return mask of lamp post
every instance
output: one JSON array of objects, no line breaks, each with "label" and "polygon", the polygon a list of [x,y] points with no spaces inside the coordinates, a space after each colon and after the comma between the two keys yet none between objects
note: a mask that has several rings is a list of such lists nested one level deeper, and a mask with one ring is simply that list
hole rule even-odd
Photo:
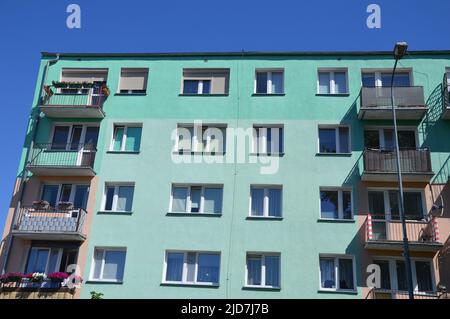
[{"label": "lamp post", "polygon": [[409,246],[407,234],[405,210],[404,209],[404,198],[402,181],[402,177],[400,157],[398,139],[398,135],[396,115],[395,105],[394,90],[394,85],[395,73],[398,62],[401,58],[403,58],[407,51],[408,45],[406,42],[398,42],[395,46],[394,50],[394,54],[395,62],[392,74],[391,83],[391,104],[393,116],[394,128],[394,133],[395,149],[396,159],[397,173],[399,188],[399,197],[400,201],[399,205],[400,215],[402,225],[403,237],[403,243],[404,253],[406,272],[406,276],[409,299],[414,299],[414,296],[412,284],[412,273],[410,256],[409,251]]}]

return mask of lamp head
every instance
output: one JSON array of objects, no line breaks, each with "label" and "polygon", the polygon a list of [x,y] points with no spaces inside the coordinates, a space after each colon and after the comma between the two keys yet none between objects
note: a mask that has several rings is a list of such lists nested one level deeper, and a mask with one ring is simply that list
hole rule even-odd
[{"label": "lamp head", "polygon": [[397,42],[394,49],[394,56],[396,60],[399,60],[405,56],[408,48],[408,44],[405,42]]}]

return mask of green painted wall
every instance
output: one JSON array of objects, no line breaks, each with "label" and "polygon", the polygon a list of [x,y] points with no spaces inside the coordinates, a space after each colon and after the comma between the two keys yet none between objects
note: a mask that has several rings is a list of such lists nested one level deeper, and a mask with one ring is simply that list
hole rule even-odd
[{"label": "green painted wall", "polygon": [[[348,185],[354,188],[359,184],[364,125],[384,124],[376,121],[364,122],[357,119],[362,68],[391,68],[394,63],[389,56],[343,56],[204,57],[128,58],[111,57],[99,58],[63,58],[49,69],[48,82],[59,79],[62,67],[82,67],[109,68],[108,83],[112,93],[105,103],[106,118],[102,120],[95,169],[100,179],[95,212],[89,243],[88,262],[84,276],[87,280],[95,246],[110,246],[127,247],[125,272],[123,284],[86,283],[82,290],[82,297],[89,297],[89,292],[93,290],[104,293],[106,298],[126,298],[130,297],[157,298],[361,298],[360,291],[356,294],[319,293],[319,253],[354,254],[357,260],[357,287],[364,286],[359,265],[359,247],[356,222],[319,222],[320,209],[319,187]],[[170,136],[177,123],[188,123],[196,119],[206,122],[227,124],[229,128],[238,127],[248,128],[257,123],[285,124],[285,155],[280,158],[280,170],[274,175],[261,175],[257,164],[174,164],[171,160],[172,141]],[[441,108],[440,96],[436,97],[446,67],[450,66],[450,56],[415,56],[401,60],[401,67],[413,67],[414,84],[424,86],[425,95],[432,105],[428,116],[421,122],[403,122],[418,127],[421,146],[431,147],[434,172],[438,173],[450,155],[450,124],[439,119]],[[216,288],[161,286],[165,249],[221,251],[220,287]],[[220,183],[224,184],[223,203],[223,215],[219,217],[189,217],[167,216],[171,183]],[[247,251],[281,252],[281,291],[242,290],[245,280],[245,256]],[[230,96],[211,96],[193,97],[179,96],[183,68],[230,68]],[[283,184],[283,221],[248,220],[250,184]],[[316,156],[318,124],[351,124],[351,142],[353,152],[351,156]],[[104,182],[135,182],[133,213],[129,215],[97,214],[101,207]],[[114,122],[137,122],[143,124],[141,150],[139,154],[113,154],[107,152]],[[349,96],[316,96],[317,67],[347,67],[349,76]],[[147,96],[115,96],[121,67],[146,67],[150,68]],[[285,68],[285,96],[252,96],[255,68]],[[37,136],[37,141],[46,141],[50,133],[52,120],[43,118]],[[354,191],[353,202],[355,208],[358,198]],[[35,106],[39,89],[36,88]],[[43,58],[40,75],[44,66]]]}]

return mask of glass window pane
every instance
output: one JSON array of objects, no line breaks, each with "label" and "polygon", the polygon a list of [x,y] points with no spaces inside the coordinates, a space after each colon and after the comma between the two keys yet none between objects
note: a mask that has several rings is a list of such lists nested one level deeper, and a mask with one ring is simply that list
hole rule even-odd
[{"label": "glass window pane", "polygon": [[269,202],[269,216],[276,217],[282,216],[281,215],[281,189],[277,188],[273,188],[268,190]]},{"label": "glass window pane", "polygon": [[183,268],[184,260],[184,254],[182,253],[169,253],[168,252],[167,257],[166,282],[167,281],[178,281],[178,282],[182,281]]},{"label": "glass window pane", "polygon": [[211,188],[207,187],[209,188],[205,188],[204,195],[204,203],[203,212],[206,213],[221,213],[222,211],[222,188]]},{"label": "glass window pane", "polygon": [[388,191],[389,196],[390,208],[391,214],[391,218],[394,220],[398,220],[400,219],[399,210],[399,201],[400,203],[399,195],[398,191],[391,190],[393,191]]},{"label": "glass window pane", "polygon": [[339,289],[354,289],[353,270],[353,263],[351,259],[339,259]]},{"label": "glass window pane", "polygon": [[203,85],[202,94],[210,94],[211,92],[211,81],[209,80],[203,80]]},{"label": "glass window pane", "polygon": [[411,149],[415,150],[416,148],[416,143],[415,132],[413,131],[398,131],[398,138],[399,148],[402,149]]},{"label": "glass window pane", "polygon": [[[397,72],[396,72],[394,80],[394,86],[397,87],[406,87],[410,86],[410,80],[409,73],[401,72],[403,73]],[[381,76],[382,82],[382,86],[385,87],[390,87],[391,85],[392,77],[392,73],[382,73]]]},{"label": "glass window pane", "polygon": [[47,269],[47,274],[53,272],[55,272],[59,270],[59,266],[58,262],[59,256],[59,249],[51,249],[49,261]]},{"label": "glass window pane", "polygon": [[364,133],[364,145],[366,148],[373,149],[380,149],[380,143],[379,132],[376,130],[365,130]]},{"label": "glass window pane", "polygon": [[123,277],[125,261],[125,251],[105,251],[105,262],[103,272],[103,279],[110,279],[122,281]]},{"label": "glass window pane", "polygon": [[346,219],[351,219],[352,217],[352,209],[351,196],[351,192],[349,191],[342,191],[343,201],[343,218]]},{"label": "glass window pane", "polygon": [[405,263],[402,261],[396,261],[397,282],[399,292],[400,291],[407,291],[407,284]]},{"label": "glass window pane", "polygon": [[81,147],[80,142],[81,142],[82,126],[78,125],[74,125],[72,128],[72,131],[70,141],[70,149],[73,150],[77,150]]},{"label": "glass window pane", "polygon": [[106,189],[106,193],[105,208],[103,209],[108,210],[112,210],[113,199],[114,197],[115,187],[113,186],[108,186]]},{"label": "glass window pane", "polygon": [[113,150],[116,151],[120,151],[122,147],[122,143],[124,132],[124,127],[120,126],[116,127],[115,128],[114,135]]},{"label": "glass window pane", "polygon": [[43,188],[42,195],[41,199],[48,202],[49,203],[51,207],[56,207],[57,197],[59,186],[57,185],[44,185]]},{"label": "glass window pane", "polygon": [[261,281],[262,265],[261,257],[248,257],[247,260],[247,273],[248,271],[247,278],[247,284],[250,285],[261,285]]},{"label": "glass window pane", "polygon": [[405,215],[407,219],[414,220],[420,220],[423,218],[423,214],[422,197],[420,192],[404,192],[404,201]]},{"label": "glass window pane", "polygon": [[74,207],[77,208],[81,208],[86,209],[89,192],[89,186],[85,185],[77,185],[76,187],[74,199]]},{"label": "glass window pane", "polygon": [[70,127],[68,126],[55,126],[54,131],[54,133],[52,141],[52,149],[66,149],[69,133]]},{"label": "glass window pane", "polygon": [[433,291],[432,274],[431,267],[431,263],[426,261],[416,261],[415,264],[416,272],[416,276],[417,280],[418,290],[422,292],[429,292]]},{"label": "glass window pane", "polygon": [[96,249],[94,253],[94,269],[93,278],[96,279],[100,279],[102,263],[103,255],[104,250],[100,250]]},{"label": "glass window pane", "polygon": [[36,272],[45,273],[46,269],[49,252],[49,250],[47,249],[41,249],[33,248],[30,252],[27,268],[26,272],[31,273]]},{"label": "glass window pane", "polygon": [[120,186],[119,188],[117,206],[117,211],[125,211],[130,212],[132,209],[133,196],[134,192],[134,187],[132,186]]},{"label": "glass window pane", "polygon": [[284,93],[283,82],[283,72],[272,72],[272,92],[270,93],[276,94],[280,94]]},{"label": "glass window pane", "polygon": [[193,252],[188,252],[187,255],[187,270],[186,281],[189,282],[195,282],[195,271],[197,254]]},{"label": "glass window pane", "polygon": [[344,72],[336,72],[334,73],[335,89],[335,94],[343,94],[348,93],[347,84],[347,80],[346,73]]},{"label": "glass window pane", "polygon": [[374,264],[380,266],[381,278],[380,287],[376,287],[376,288],[387,289],[387,290],[391,289],[390,279],[390,275],[389,262],[387,261],[374,261]]},{"label": "glass window pane", "polygon": [[190,197],[191,203],[191,212],[198,213],[200,210],[201,190],[201,187],[191,187]]},{"label": "glass window pane", "polygon": [[184,80],[183,91],[184,94],[198,94],[198,89],[199,81],[197,80]]},{"label": "glass window pane", "polygon": [[384,219],[385,217],[384,193],[383,191],[369,191],[368,193],[369,209],[369,213],[371,213],[375,219]]},{"label": "glass window pane", "polygon": [[328,72],[320,72],[319,75],[319,94],[329,94],[331,93],[330,86],[330,73]]},{"label": "glass window pane", "polygon": [[173,195],[172,204],[172,211],[175,212],[186,212],[186,203],[188,188],[186,187],[175,187],[173,188],[172,197]]},{"label": "glass window pane", "polygon": [[337,152],[336,145],[336,130],[333,128],[329,129],[325,129],[321,128],[320,130],[319,128],[319,143],[320,153],[335,153]]},{"label": "glass window pane", "polygon": [[349,128],[347,127],[339,127],[339,142],[340,146],[339,153],[349,153],[351,152],[349,142]]},{"label": "glass window pane", "polygon": [[282,142],[283,136],[283,132],[282,134],[283,129],[279,127],[270,127],[272,128],[267,128],[267,134],[266,138],[267,148],[267,153],[271,154],[275,154],[283,152]]},{"label": "glass window pane", "polygon": [[72,187],[72,185],[70,184],[63,184],[61,188],[61,191],[59,201],[62,202],[67,202],[71,199],[70,198]]},{"label": "glass window pane", "polygon": [[187,151],[191,151],[193,146],[192,144],[192,140],[194,136],[194,131],[193,127],[178,127],[177,132],[178,130],[178,150],[180,151],[184,150]]},{"label": "glass window pane", "polygon": [[383,130],[384,134],[384,149],[389,150],[393,150],[394,148],[394,133],[393,129],[385,129]]},{"label": "glass window pane", "polygon": [[197,281],[200,282],[219,283],[220,258],[220,254],[214,254],[200,253],[198,256],[198,270]]},{"label": "glass window pane", "polygon": [[363,87],[375,87],[375,74],[373,73],[365,73],[362,75],[362,79]]},{"label": "glass window pane", "polygon": [[86,128],[85,139],[85,144],[89,144],[93,146],[95,148],[97,145],[99,131],[99,127],[88,127]]},{"label": "glass window pane", "polygon": [[125,151],[131,151],[136,152],[140,150],[141,136],[142,128],[140,127],[128,127],[127,130],[127,134],[125,146]]},{"label": "glass window pane", "polygon": [[338,191],[321,191],[320,193],[321,205],[321,217],[323,218],[336,219],[339,217],[338,210]]},{"label": "glass window pane", "polygon": [[330,258],[320,258],[320,267],[321,283],[321,287],[324,288],[336,288],[335,277],[335,270],[334,259]]},{"label": "glass window pane", "polygon": [[267,83],[268,77],[267,72],[257,72],[256,77],[256,93],[268,93],[267,90]]},{"label": "glass window pane", "polygon": [[280,283],[279,284],[280,270],[280,263],[279,256],[266,256],[265,259],[265,273],[266,277],[265,280],[265,284],[266,286],[279,287]]},{"label": "glass window pane", "polygon": [[264,189],[258,188],[252,188],[251,191],[251,215],[254,216],[263,216],[264,212]]}]

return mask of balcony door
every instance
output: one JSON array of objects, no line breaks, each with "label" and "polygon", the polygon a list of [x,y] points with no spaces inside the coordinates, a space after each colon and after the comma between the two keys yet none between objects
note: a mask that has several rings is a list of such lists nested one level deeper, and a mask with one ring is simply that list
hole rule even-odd
[{"label": "balcony door", "polygon": [[[392,71],[391,70],[387,71],[380,71],[362,72],[362,81],[363,87],[390,87],[392,82]],[[394,87],[407,87],[412,86],[411,76],[409,71],[405,71],[397,70],[395,75],[394,82]]]},{"label": "balcony door", "polygon": [[[394,150],[395,146],[394,135],[394,128],[376,128],[374,129],[364,129],[364,139],[365,147],[371,149],[382,150],[389,151]],[[404,150],[413,150],[417,149],[417,143],[416,134],[415,130],[411,129],[400,129],[398,132],[399,149]]]},{"label": "balcony door", "polygon": [[73,203],[74,208],[77,209],[81,208],[86,210],[89,193],[89,185],[62,184],[44,184],[42,188],[41,200],[47,201],[50,205],[50,207],[56,208],[59,202],[69,202]]}]

